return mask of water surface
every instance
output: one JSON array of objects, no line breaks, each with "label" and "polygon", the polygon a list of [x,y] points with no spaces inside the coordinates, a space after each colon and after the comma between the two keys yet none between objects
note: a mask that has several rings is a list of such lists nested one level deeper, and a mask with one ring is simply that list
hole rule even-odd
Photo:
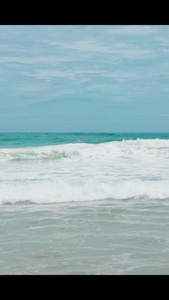
[{"label": "water surface", "polygon": [[169,274],[169,225],[169,134],[108,133],[93,134],[67,133],[62,134],[54,133],[18,133],[4,134],[0,133],[0,274]]}]

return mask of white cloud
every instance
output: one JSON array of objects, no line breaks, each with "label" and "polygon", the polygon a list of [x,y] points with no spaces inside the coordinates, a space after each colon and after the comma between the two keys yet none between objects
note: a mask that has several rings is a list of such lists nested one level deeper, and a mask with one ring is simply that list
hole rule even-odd
[{"label": "white cloud", "polygon": [[[23,74],[27,76],[31,76],[36,78],[39,79],[48,79],[51,77],[63,77],[70,80],[75,80],[79,79],[81,83],[82,82],[88,81],[89,79],[90,75],[94,74],[95,75],[100,75],[107,72],[103,71],[95,70],[87,70],[75,69],[69,70],[51,69],[40,69],[34,73],[28,72],[24,72]],[[81,77],[83,76],[87,76],[85,75],[89,76],[88,78]]]},{"label": "white cloud", "polygon": [[73,80],[75,79],[75,75],[70,71],[63,71],[56,69],[50,69],[44,70],[46,69],[41,69],[34,73],[26,72],[23,73],[24,75],[29,76],[36,77],[34,78],[41,79],[49,79],[51,77],[63,77],[68,79]]},{"label": "white cloud", "polygon": [[[97,40],[93,38],[89,38],[91,39],[86,39],[80,40],[70,43],[61,43],[60,46],[64,49],[73,50],[84,53],[89,53],[93,55],[96,54],[107,54],[115,56],[119,59],[120,58],[135,59],[147,57],[151,57],[154,55],[154,51],[150,47],[149,49],[145,48],[141,48],[134,44],[114,41],[116,40],[108,41],[107,43],[103,42],[102,43]],[[101,59],[104,59],[103,55]]]},{"label": "white cloud", "polygon": [[45,55],[43,56],[34,56],[30,57],[8,56],[0,56],[0,63],[11,63],[16,62],[24,64],[36,64],[38,63],[51,64],[51,65],[55,63],[67,62],[78,61],[79,59],[78,57],[64,56],[56,56],[52,55],[52,56]]},{"label": "white cloud", "polygon": [[106,33],[111,34],[117,34],[134,35],[141,35],[150,34],[155,31],[156,31],[157,28],[153,25],[148,26],[146,25],[122,25],[118,26],[112,25],[112,28],[107,30],[106,29]]},{"label": "white cloud", "polygon": [[111,83],[107,84],[100,84],[87,86],[89,87],[86,89],[90,90],[88,91],[99,90],[97,89],[107,91],[109,89],[114,89],[119,88],[119,84],[114,84]]}]

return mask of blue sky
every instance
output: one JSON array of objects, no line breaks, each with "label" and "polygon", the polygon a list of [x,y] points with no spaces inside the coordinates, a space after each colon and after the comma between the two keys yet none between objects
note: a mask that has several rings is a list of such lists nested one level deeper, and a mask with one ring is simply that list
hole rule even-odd
[{"label": "blue sky", "polygon": [[162,25],[52,25],[0,25],[0,132],[169,132],[169,26]]}]

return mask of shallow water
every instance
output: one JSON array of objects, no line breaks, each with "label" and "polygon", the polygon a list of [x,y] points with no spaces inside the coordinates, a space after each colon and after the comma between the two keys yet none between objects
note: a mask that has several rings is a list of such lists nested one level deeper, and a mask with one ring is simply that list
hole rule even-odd
[{"label": "shallow water", "polygon": [[26,203],[8,204],[1,206],[0,215],[1,234],[0,237],[0,273],[3,274],[169,274],[169,237],[168,233],[169,223],[169,199],[163,200],[134,199],[122,200],[109,199],[105,200],[85,203],[65,203],[45,204],[41,205]]}]

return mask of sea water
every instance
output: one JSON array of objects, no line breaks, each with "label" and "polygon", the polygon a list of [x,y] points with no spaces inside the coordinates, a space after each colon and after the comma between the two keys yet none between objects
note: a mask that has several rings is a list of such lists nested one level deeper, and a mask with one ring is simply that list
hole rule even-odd
[{"label": "sea water", "polygon": [[66,133],[0,133],[0,274],[115,274],[169,274],[169,134],[159,133]]}]

